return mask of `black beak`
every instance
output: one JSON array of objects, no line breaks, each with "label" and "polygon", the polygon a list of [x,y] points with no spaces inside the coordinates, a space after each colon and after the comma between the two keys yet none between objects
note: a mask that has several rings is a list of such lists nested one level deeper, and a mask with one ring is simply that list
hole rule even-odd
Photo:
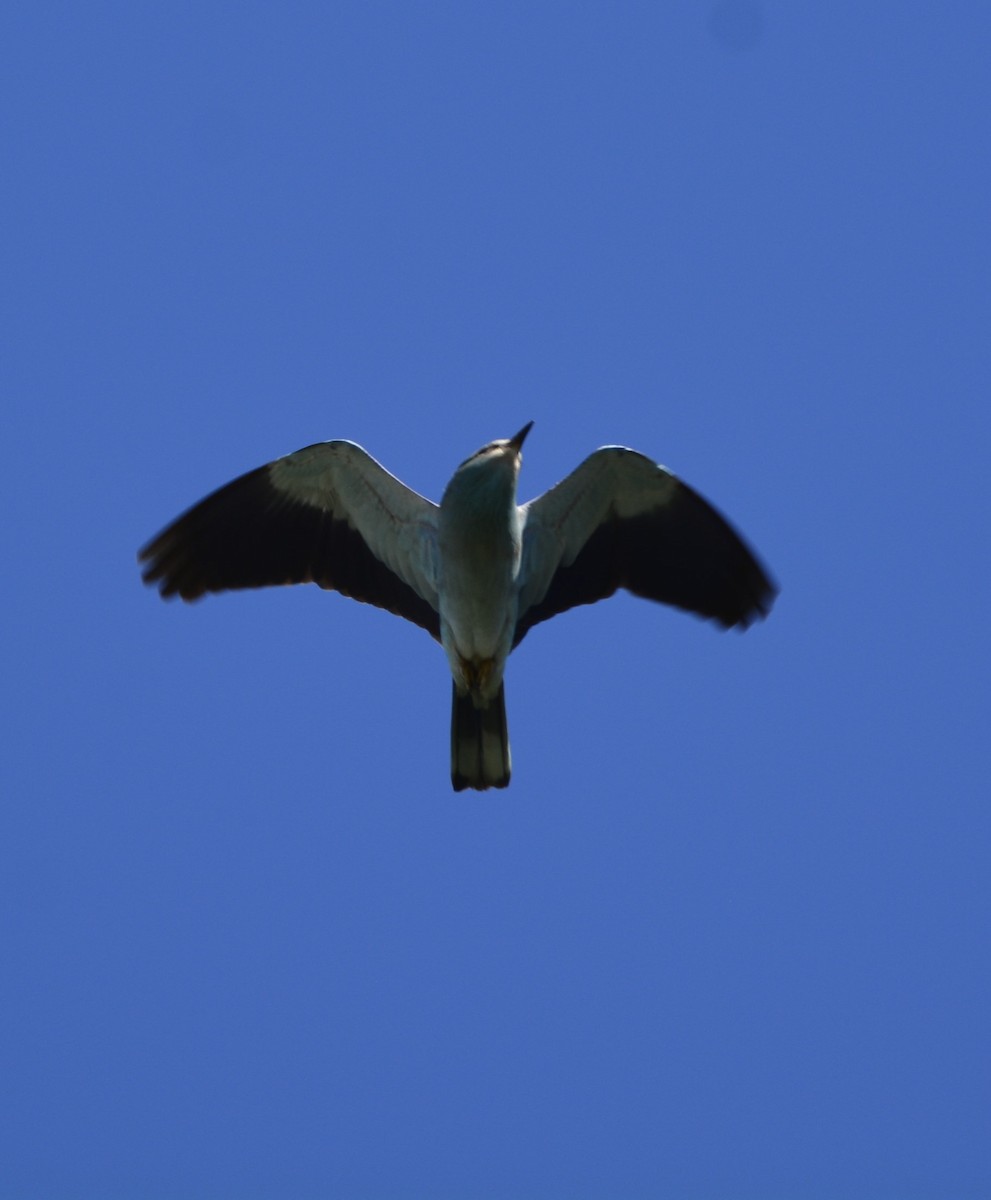
[{"label": "black beak", "polygon": [[509,445],[519,454],[523,443],[534,423],[533,421],[530,421],[513,437],[509,441]]}]

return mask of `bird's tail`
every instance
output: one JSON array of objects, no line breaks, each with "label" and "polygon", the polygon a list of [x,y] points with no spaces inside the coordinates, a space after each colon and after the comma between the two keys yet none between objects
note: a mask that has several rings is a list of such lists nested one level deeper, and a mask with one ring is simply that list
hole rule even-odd
[{"label": "bird's tail", "polygon": [[468,788],[480,790],[506,787],[510,781],[511,763],[503,683],[495,697],[483,708],[476,707],[469,693],[459,694],[456,684],[453,693],[451,735],[451,772],[453,789],[458,791]]}]

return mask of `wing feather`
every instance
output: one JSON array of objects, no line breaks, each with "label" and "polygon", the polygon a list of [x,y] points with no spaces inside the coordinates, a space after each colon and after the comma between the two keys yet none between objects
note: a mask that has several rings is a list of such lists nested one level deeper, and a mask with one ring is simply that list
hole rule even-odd
[{"label": "wing feather", "polygon": [[163,597],[177,596],[189,602],[215,591],[309,582],[391,611],[417,624],[439,639],[436,555],[436,505],[409,489],[354,443],[339,440],[315,444],[245,474],[207,496],[150,541],[139,553],[145,582],[157,585]]},{"label": "wing feather", "polygon": [[514,646],[532,626],[572,607],[603,599],[622,587],[635,594],[710,618],[724,627],[744,627],[769,612],[777,589],[754,554],[725,518],[699,494],[647,457],[623,447],[605,447],[593,453],[566,479],[525,507],[519,614]]}]

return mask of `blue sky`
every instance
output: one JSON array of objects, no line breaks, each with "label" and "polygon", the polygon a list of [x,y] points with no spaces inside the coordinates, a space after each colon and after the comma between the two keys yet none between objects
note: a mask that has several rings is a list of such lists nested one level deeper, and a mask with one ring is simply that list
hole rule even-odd
[{"label": "blue sky", "polygon": [[[988,572],[991,10],[977,3],[419,4],[219,4],[7,4],[0,19],[1,387],[5,413],[2,824],[0,828],[0,1195],[24,1197],[961,1197],[991,1193],[989,1039]],[[627,596],[567,614],[530,633],[506,675],[515,775],[507,793],[454,795],[448,783],[449,678],[442,651],[417,627],[311,587],[164,604],[138,581],[136,548],[184,508],[238,473],[318,439],[348,437],[435,500],[458,461],[532,418],[520,498],[541,493],[599,444],[625,443],[662,461],[731,515],[783,587],[771,619],[740,637]]]}]

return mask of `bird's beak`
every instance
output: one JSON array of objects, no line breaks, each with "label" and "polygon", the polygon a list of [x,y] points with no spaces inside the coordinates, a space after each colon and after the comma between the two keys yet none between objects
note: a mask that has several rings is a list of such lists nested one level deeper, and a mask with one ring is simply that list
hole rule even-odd
[{"label": "bird's beak", "polygon": [[520,452],[522,445],[534,422],[530,421],[513,437],[508,440],[508,444],[516,453]]}]

